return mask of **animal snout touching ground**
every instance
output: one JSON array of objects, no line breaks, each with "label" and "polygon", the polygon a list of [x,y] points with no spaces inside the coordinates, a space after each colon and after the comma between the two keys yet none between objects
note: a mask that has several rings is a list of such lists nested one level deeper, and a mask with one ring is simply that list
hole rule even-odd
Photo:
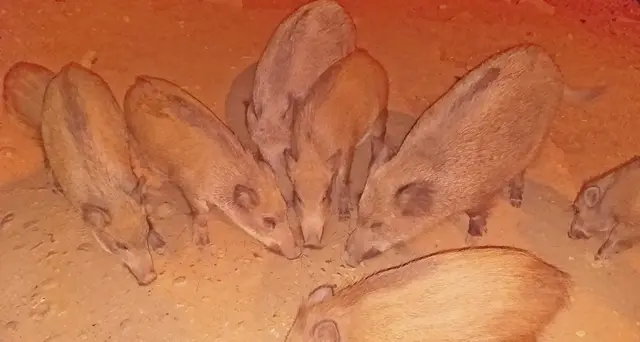
[{"label": "animal snout touching ground", "polygon": [[584,239],[588,239],[591,237],[583,231],[578,229],[571,228],[568,232],[567,235],[570,239],[577,240]]}]

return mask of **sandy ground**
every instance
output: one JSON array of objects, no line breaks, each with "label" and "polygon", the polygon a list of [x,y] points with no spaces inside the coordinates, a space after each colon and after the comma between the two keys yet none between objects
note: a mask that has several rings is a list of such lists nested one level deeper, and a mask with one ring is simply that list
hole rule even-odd
[{"label": "sandy ground", "polygon": [[[611,90],[599,100],[580,108],[563,105],[541,157],[528,173],[523,209],[515,209],[500,200],[491,217],[485,243],[511,245],[529,249],[571,274],[577,283],[572,304],[547,330],[543,341],[640,341],[640,249],[632,250],[604,264],[593,264],[591,258],[602,240],[575,242],[565,236],[571,217],[568,207],[583,179],[599,173],[638,153],[640,122],[640,31],[638,5],[635,1],[550,1],[555,7],[532,1],[451,1],[433,2],[403,1],[404,7],[387,0],[366,8],[354,0],[343,2],[356,21],[359,45],[369,50],[388,70],[391,83],[390,105],[398,133],[410,125],[411,119],[443,93],[463,73],[493,53],[520,42],[538,42],[552,53],[571,85],[608,84]],[[0,114],[0,216],[14,214],[0,229],[0,341],[282,341],[301,298],[320,283],[347,284],[361,275],[439,249],[463,246],[466,221],[462,216],[433,229],[406,246],[353,270],[343,267],[340,257],[347,231],[346,225],[331,224],[323,250],[308,252],[293,262],[271,254],[220,215],[214,217],[211,246],[200,250],[189,243],[187,208],[172,188],[158,201],[171,203],[158,227],[169,243],[165,255],[153,255],[160,276],[152,286],[138,287],[126,270],[97,246],[65,199],[45,187],[39,147],[14,124]],[[108,81],[119,99],[138,73],[161,76],[180,83],[236,128],[241,103],[250,90],[251,65],[256,61],[273,29],[296,1],[282,1],[278,7],[269,2],[246,1],[243,9],[229,1],[136,0],[127,2],[7,0],[0,2],[0,74],[19,60],[37,62],[55,70],[93,49],[99,53],[94,69]]]}]

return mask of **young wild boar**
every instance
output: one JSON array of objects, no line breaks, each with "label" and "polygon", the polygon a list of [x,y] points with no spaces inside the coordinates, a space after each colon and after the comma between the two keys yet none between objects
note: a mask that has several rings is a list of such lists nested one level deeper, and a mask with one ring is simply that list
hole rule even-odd
[{"label": "young wild boar", "polygon": [[615,254],[628,249],[640,242],[640,155],[635,157],[601,176],[586,183],[574,202],[573,206],[575,213],[568,235],[571,239],[588,239],[594,234],[607,234],[607,239],[597,252],[595,256],[595,260],[606,259]]},{"label": "young wild boar", "polygon": [[[150,229],[146,213],[142,204],[140,191],[142,184],[137,182],[131,166],[128,134],[123,114],[108,85],[100,76],[76,63],[69,63],[50,82],[45,92],[42,115],[42,135],[45,151],[53,174],[63,193],[75,207],[80,209],[84,220],[101,246],[108,252],[118,256],[136,278],[140,285],[150,284],[156,277],[147,239],[158,244],[162,242],[159,236]],[[161,247],[155,244],[151,247]]]},{"label": "young wild boar", "polygon": [[568,275],[526,251],[507,247],[479,247],[442,252],[416,259],[405,264],[375,273],[334,294],[333,287],[328,285],[315,289],[301,306],[285,341],[293,342],[426,341],[469,342],[535,342],[539,334],[567,304],[572,283]]},{"label": "young wild boar", "polygon": [[330,213],[332,190],[337,194],[339,218],[343,221],[349,218],[352,202],[349,181],[355,148],[368,137],[372,137],[372,155],[374,156],[382,149],[386,127],[388,92],[388,79],[385,69],[364,50],[359,49],[326,70],[320,77],[309,93],[303,104],[289,107],[291,111],[298,111],[293,134],[292,150],[286,152],[287,169],[295,189],[293,203],[300,219],[303,236],[306,244],[312,246],[319,246],[322,237],[324,225]]},{"label": "young wild boar", "polygon": [[330,65],[346,56],[355,49],[355,27],[351,18],[337,2],[329,0],[318,0],[302,6],[287,18],[277,27],[257,64],[252,99],[247,105],[246,118],[248,130],[252,139],[257,145],[262,156],[272,167],[287,201],[291,200],[290,184],[286,175],[285,163],[283,155],[284,150],[290,147],[291,140],[292,112],[289,108],[295,100],[301,101],[306,95],[314,82]]},{"label": "young wild boar", "polygon": [[4,106],[8,114],[15,118],[33,133],[33,137],[40,139],[42,116],[42,102],[47,85],[56,74],[47,68],[38,64],[26,62],[18,62],[11,67],[5,75],[3,86],[3,96]]},{"label": "young wild boar", "polygon": [[179,187],[193,210],[193,231],[195,244],[204,245],[209,243],[209,236],[207,227],[209,206],[214,205],[227,214],[239,227],[273,251],[290,259],[298,257],[301,253],[301,249],[296,242],[288,223],[287,208],[272,171],[266,163],[256,161],[251,153],[245,150],[235,135],[204,105],[188,93],[169,81],[149,76],[139,76],[126,94],[124,104],[126,120],[140,154],[141,161]]},{"label": "young wild boar", "polygon": [[573,90],[565,87],[562,75],[550,56],[539,47],[532,45],[525,45],[509,49],[489,59],[465,76],[423,113],[406,137],[395,156],[385,163],[380,160],[390,154],[384,152],[375,163],[360,200],[357,226],[346,243],[345,262],[354,267],[364,259],[372,257],[418,235],[425,228],[459,212],[465,212],[469,215],[468,238],[472,242],[485,232],[487,215],[493,199],[506,185],[510,185],[510,199],[514,207],[520,207],[524,183],[523,172],[537,154],[563,97],[580,102],[596,96],[602,91],[601,87],[584,90]]}]

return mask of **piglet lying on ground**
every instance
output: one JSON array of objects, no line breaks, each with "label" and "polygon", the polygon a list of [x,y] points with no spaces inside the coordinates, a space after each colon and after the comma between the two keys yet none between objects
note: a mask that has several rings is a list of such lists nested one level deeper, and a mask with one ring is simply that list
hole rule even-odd
[{"label": "piglet lying on ground", "polygon": [[244,149],[235,135],[204,105],[178,86],[163,79],[147,76],[139,76],[126,94],[124,104],[126,119],[137,149],[140,153],[139,157],[142,167],[166,178],[180,188],[193,211],[193,236],[196,243],[202,245],[209,244],[208,221],[209,206],[216,206],[229,216],[233,222],[272,251],[291,259],[301,255],[301,247],[296,243],[288,222],[287,208],[272,171],[266,163],[256,160],[250,152]]},{"label": "piglet lying on ground", "polygon": [[491,341],[496,342],[535,342],[539,334],[568,302],[571,283],[568,275],[524,250],[502,247],[481,247],[443,252],[421,258],[393,268],[381,271],[335,293],[331,286],[325,285],[314,290],[300,307],[292,327],[285,341],[290,342],[428,341],[473,342]]},{"label": "piglet lying on ground", "polygon": [[594,234],[607,234],[606,240],[596,253],[595,259],[606,259],[612,255],[631,248],[640,242],[640,156],[636,156],[630,160],[607,172],[603,175],[586,183],[574,202],[573,206],[575,213],[568,236],[573,239],[588,239]]}]

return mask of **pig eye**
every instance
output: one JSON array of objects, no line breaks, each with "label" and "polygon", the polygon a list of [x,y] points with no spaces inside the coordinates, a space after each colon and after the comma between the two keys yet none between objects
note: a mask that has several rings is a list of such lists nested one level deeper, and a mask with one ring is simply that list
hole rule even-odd
[{"label": "pig eye", "polygon": [[128,250],[128,249],[127,245],[121,242],[117,242],[119,241],[115,242],[116,247],[119,249],[124,250]]},{"label": "pig eye", "polygon": [[331,188],[330,186],[325,192],[323,196],[322,201],[323,203],[328,202],[326,201],[330,198]]},{"label": "pig eye", "polygon": [[276,223],[275,219],[268,217],[266,217],[262,219],[265,226],[268,230],[272,230],[275,228],[276,224]]},{"label": "pig eye", "polygon": [[375,222],[371,223],[370,227],[372,230],[376,230],[382,227],[382,223],[380,222]]}]

